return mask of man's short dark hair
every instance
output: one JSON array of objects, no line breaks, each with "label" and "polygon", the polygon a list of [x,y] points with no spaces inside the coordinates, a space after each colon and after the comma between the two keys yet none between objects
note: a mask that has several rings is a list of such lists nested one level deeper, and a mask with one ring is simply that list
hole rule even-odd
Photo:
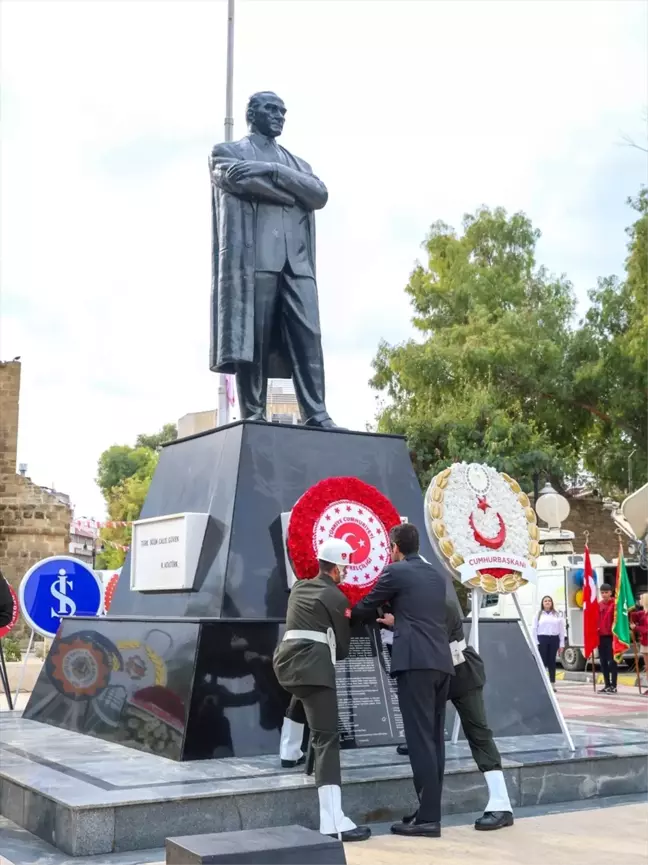
[{"label": "man's short dark hair", "polygon": [[419,549],[419,532],[415,525],[408,523],[403,523],[393,527],[390,532],[390,539],[392,543],[396,545],[401,553],[405,556],[416,554]]},{"label": "man's short dark hair", "polygon": [[322,560],[318,560],[319,569],[321,573],[330,574],[336,566],[335,564]]},{"label": "man's short dark hair", "polygon": [[601,592],[606,591],[612,592],[613,591],[613,587],[608,583],[603,583],[600,588]]}]

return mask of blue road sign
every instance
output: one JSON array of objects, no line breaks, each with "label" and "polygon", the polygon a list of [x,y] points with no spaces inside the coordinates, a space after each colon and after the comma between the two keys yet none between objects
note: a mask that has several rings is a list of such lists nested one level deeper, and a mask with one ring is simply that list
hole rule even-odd
[{"label": "blue road sign", "polygon": [[19,598],[21,610],[28,625],[36,632],[48,638],[55,636],[62,618],[73,616],[96,616],[100,614],[103,606],[103,585],[100,579],[92,569],[79,560],[69,557],[62,556],[43,559],[31,568],[22,579],[19,589]]}]

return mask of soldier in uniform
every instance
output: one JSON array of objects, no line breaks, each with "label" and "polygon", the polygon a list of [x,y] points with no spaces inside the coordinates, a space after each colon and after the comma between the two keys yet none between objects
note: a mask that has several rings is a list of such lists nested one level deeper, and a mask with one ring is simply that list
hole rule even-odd
[{"label": "soldier in uniform", "polygon": [[315,760],[314,770],[319,802],[321,833],[337,837],[346,842],[367,840],[371,833],[369,827],[357,826],[344,814],[341,804],[341,780],[335,662],[346,658],[349,652],[351,608],[338,586],[344,577],[354,549],[347,542],[331,538],[320,547],[319,574],[315,579],[296,581],[289,596],[285,634],[275,652],[273,666],[280,685],[292,695],[281,735],[281,757],[283,766],[296,765],[304,760],[301,749],[304,733],[304,722],[308,723]]},{"label": "soldier in uniform", "polygon": [[[502,769],[501,758],[487,721],[483,697],[483,687],[485,683],[485,673],[483,661],[475,649],[466,645],[461,618],[455,604],[446,599],[446,623],[455,670],[455,675],[451,680],[448,698],[453,704],[458,714],[474,760],[483,774],[489,789],[489,800],[484,813],[475,823],[475,828],[482,831],[495,830],[513,825],[514,819]],[[386,613],[379,621],[384,625],[393,626],[394,616]],[[407,745],[398,745],[397,750],[400,755],[408,755]],[[404,818],[408,822],[413,818]]]}]

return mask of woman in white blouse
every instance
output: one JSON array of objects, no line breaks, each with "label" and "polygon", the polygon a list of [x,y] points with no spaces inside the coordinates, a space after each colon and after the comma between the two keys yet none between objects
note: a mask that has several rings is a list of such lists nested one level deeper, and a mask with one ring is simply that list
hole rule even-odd
[{"label": "woman in white blouse", "polygon": [[564,618],[554,607],[553,599],[549,596],[545,596],[542,600],[540,611],[534,620],[533,627],[533,635],[538,645],[539,653],[548,672],[551,683],[555,691],[555,678],[557,654],[562,654],[565,642],[565,629]]}]

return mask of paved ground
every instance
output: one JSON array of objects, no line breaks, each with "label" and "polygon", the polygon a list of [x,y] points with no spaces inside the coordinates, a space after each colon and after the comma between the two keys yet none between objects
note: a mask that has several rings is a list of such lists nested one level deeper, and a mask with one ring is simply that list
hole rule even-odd
[{"label": "paved ground", "polygon": [[559,703],[566,719],[610,726],[648,730],[648,697],[639,694],[636,686],[619,685],[617,695],[601,694],[593,690],[592,683],[561,681],[557,685]]},{"label": "paved ground", "polygon": [[[607,865],[614,862],[631,862],[635,865],[648,865],[648,810],[644,797],[617,797],[613,800],[600,800],[552,806],[544,809],[518,808],[514,827],[494,833],[476,833],[472,827],[473,816],[457,815],[444,820],[444,830],[442,839],[404,839],[389,835],[389,826],[374,826],[374,838],[363,844],[347,845],[347,865],[419,865],[423,863],[457,865],[472,865],[477,862],[487,865],[518,865]],[[648,730],[648,697],[639,696],[636,687],[621,684],[617,696],[593,693],[592,684],[565,680],[558,683],[558,698],[566,718],[603,726]],[[165,857],[162,850],[72,859],[0,817],[0,865],[154,865],[161,865]],[[24,708],[26,696],[21,695],[19,707]]]},{"label": "paved ground", "polygon": [[[387,825],[373,826],[374,835],[369,842],[346,845],[347,865],[459,865],[520,865],[610,865],[614,863],[631,863],[635,865],[648,865],[648,812],[645,801],[634,795],[586,802],[568,803],[542,808],[518,808],[515,826],[493,833],[477,833],[472,826],[473,815],[454,815],[445,821],[442,839],[403,839],[391,835]],[[72,859],[0,817],[0,865],[164,865],[164,850],[152,850]]]},{"label": "paved ground", "polygon": [[426,863],[457,865],[518,865],[523,862],[527,865],[609,865],[615,863],[648,864],[648,810],[645,803],[610,808],[604,815],[597,809],[522,818],[518,817],[514,827],[485,835],[466,825],[447,828],[440,839],[405,839],[394,836],[379,836],[361,844],[346,845],[347,865],[420,865]]}]

